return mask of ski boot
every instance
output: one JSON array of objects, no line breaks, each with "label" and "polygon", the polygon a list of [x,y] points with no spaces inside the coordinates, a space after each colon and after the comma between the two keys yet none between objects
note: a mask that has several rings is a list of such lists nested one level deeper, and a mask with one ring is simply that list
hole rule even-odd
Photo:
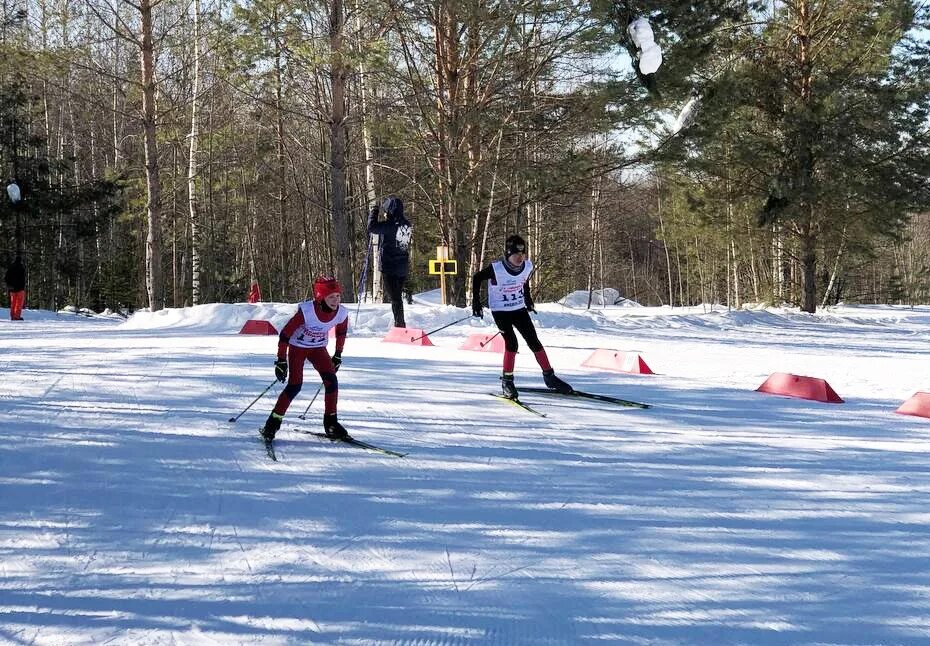
[{"label": "ski boot", "polygon": [[544,382],[546,386],[551,389],[562,394],[570,394],[574,389],[567,383],[555,375],[554,370],[543,371]]},{"label": "ski boot", "polygon": [[261,437],[267,442],[274,440],[276,433],[281,427],[283,416],[272,412],[269,416],[260,432]]},{"label": "ski boot", "polygon": [[501,377],[502,391],[502,395],[506,398],[514,400],[518,400],[518,392],[514,383],[514,378],[512,373],[506,373]]},{"label": "ski boot", "polygon": [[331,414],[324,414],[323,423],[325,435],[331,439],[347,439],[349,436],[346,430],[337,420],[337,415],[333,413]]}]

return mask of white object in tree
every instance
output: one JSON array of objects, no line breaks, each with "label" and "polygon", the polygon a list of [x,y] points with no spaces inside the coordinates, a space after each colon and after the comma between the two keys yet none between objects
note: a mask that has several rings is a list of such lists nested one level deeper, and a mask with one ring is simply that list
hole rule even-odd
[{"label": "white object in tree", "polygon": [[6,188],[9,198],[12,203],[18,203],[21,199],[21,193],[20,188],[16,182],[11,182]]},{"label": "white object in tree", "polygon": [[639,51],[639,69],[644,74],[651,74],[656,72],[662,63],[662,57],[661,48],[655,43],[653,31],[647,19],[639,16],[628,25],[628,33],[632,41]]},{"label": "white object in tree", "polygon": [[689,100],[681,110],[677,118],[673,127],[673,132],[676,133],[688,127],[693,123],[697,110],[700,99],[699,95],[695,94]]}]

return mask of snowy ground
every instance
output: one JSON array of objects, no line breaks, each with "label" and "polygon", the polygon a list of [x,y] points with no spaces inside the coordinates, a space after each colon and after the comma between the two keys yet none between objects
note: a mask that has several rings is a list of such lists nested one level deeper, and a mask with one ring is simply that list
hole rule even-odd
[{"label": "snowy ground", "polygon": [[[434,335],[435,348],[381,343],[391,317],[385,304],[351,306],[353,325],[340,374],[340,419],[357,438],[410,453],[394,459],[288,430],[296,427],[318,430],[322,407],[318,398],[305,422],[298,419],[316,390],[313,372],[279,433],[279,463],[269,462],[255,436],[278,392],[277,385],[235,424],[227,422],[272,382],[276,338],[235,334],[248,318],[268,318],[278,327],[292,314],[294,305],[210,305],[122,319],[26,311],[24,323],[0,314],[0,610],[0,644],[530,644],[924,645],[930,640],[930,420],[893,414],[899,404],[930,385],[930,308],[844,307],[811,316],[784,310],[741,311],[623,307],[575,310],[557,304],[541,305],[536,324],[560,375],[578,388],[651,403],[650,411],[525,394],[548,418],[537,418],[486,394],[497,389],[501,355],[458,350],[467,333],[485,330],[461,322]],[[753,393],[774,371],[822,377],[847,401],[840,406]],[[618,374],[579,367],[595,347],[640,352],[657,376]],[[464,316],[468,311],[421,302],[409,308],[408,323],[429,330]],[[542,385],[531,354],[518,356],[517,385]]]}]

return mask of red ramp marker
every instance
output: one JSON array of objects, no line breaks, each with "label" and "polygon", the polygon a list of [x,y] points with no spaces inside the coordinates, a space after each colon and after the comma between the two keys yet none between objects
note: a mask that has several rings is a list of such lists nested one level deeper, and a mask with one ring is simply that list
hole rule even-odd
[{"label": "red ramp marker", "polygon": [[382,342],[388,342],[401,343],[420,346],[434,346],[422,328],[407,328],[393,327],[383,339]]},{"label": "red ramp marker", "polygon": [[930,393],[919,391],[901,405],[895,412],[899,414],[930,418]]},{"label": "red ramp marker", "polygon": [[617,351],[605,349],[597,349],[581,364],[582,366],[627,373],[640,374],[655,374],[638,353]]},{"label": "red ramp marker", "polygon": [[803,376],[799,376],[787,373],[773,373],[765,382],[755,390],[759,392],[830,403],[845,403],[824,379]]},{"label": "red ramp marker", "polygon": [[260,320],[252,319],[247,321],[240,330],[239,334],[272,335],[276,335],[279,333],[270,322],[266,320]]},{"label": "red ramp marker", "polygon": [[467,350],[504,353],[505,347],[505,343],[499,332],[493,333],[474,333],[469,335],[459,349]]}]

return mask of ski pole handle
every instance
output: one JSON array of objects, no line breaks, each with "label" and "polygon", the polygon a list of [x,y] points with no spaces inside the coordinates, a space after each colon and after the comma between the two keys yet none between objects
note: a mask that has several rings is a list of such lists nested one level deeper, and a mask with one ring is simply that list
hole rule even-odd
[{"label": "ski pole handle", "polygon": [[[355,316],[354,325],[357,325],[361,302],[360,294],[363,286],[364,286],[367,278],[367,273],[369,265],[370,254],[372,247],[371,235],[369,233],[368,238],[368,244],[363,265],[363,269],[359,283],[358,289],[356,291],[356,297],[358,301]],[[366,301],[367,299],[367,293],[366,295]]]}]

